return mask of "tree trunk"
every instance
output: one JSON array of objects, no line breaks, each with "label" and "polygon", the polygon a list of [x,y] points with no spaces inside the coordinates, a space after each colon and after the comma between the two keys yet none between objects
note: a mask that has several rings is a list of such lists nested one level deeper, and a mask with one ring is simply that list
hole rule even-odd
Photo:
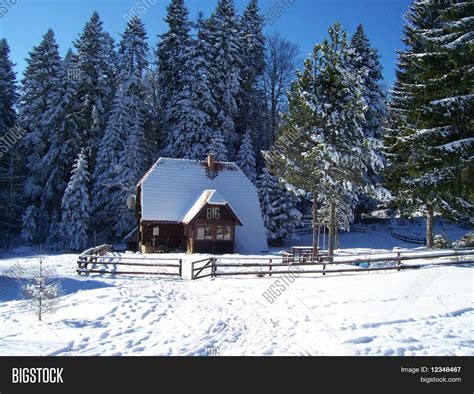
[{"label": "tree trunk", "polygon": [[433,213],[433,209],[429,206],[427,213],[427,219],[426,236],[427,248],[432,250],[433,246],[433,218],[434,214]]},{"label": "tree trunk", "polygon": [[7,228],[6,247],[7,251],[10,247],[10,233],[12,233],[14,220],[12,218],[14,214],[13,212],[14,196],[13,179],[14,181],[14,167],[13,169],[14,164],[13,160],[14,160],[13,152],[11,152],[9,159],[9,205],[6,218],[7,218]]},{"label": "tree trunk", "polygon": [[318,255],[318,222],[317,201],[317,193],[314,189],[313,192],[313,203],[312,212],[313,216],[312,221],[312,228],[313,232],[312,235],[313,257],[319,256]]},{"label": "tree trunk", "polygon": [[42,266],[42,262],[40,259],[40,276],[39,274],[40,279],[39,300],[38,298],[39,304],[38,312],[39,320],[40,322],[42,319],[42,299],[44,291],[43,288],[43,279]]},{"label": "tree trunk", "polygon": [[329,238],[328,253],[329,261],[332,262],[333,260],[334,252],[335,230],[335,204],[334,202],[330,202],[330,215],[329,234]]}]

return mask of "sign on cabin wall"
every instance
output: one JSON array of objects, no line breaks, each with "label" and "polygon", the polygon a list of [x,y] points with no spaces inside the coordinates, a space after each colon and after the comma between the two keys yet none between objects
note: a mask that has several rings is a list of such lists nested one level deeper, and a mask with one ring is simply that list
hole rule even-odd
[{"label": "sign on cabin wall", "polygon": [[221,208],[219,207],[207,207],[206,211],[207,213],[207,220],[220,220],[221,216]]},{"label": "sign on cabin wall", "polygon": [[200,213],[196,218],[197,220],[204,221],[230,221],[234,222],[235,220],[233,216],[229,210],[227,206],[206,206]]}]

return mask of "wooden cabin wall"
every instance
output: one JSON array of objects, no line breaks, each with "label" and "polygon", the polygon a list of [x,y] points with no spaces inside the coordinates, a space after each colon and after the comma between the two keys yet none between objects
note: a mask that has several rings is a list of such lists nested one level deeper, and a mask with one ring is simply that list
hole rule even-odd
[{"label": "wooden cabin wall", "polygon": [[180,224],[166,224],[150,222],[142,223],[141,244],[143,245],[147,245],[147,243],[153,243],[153,227],[160,227],[160,235],[155,237],[158,244],[167,246],[170,248],[176,248],[182,245],[184,238],[184,226]]}]

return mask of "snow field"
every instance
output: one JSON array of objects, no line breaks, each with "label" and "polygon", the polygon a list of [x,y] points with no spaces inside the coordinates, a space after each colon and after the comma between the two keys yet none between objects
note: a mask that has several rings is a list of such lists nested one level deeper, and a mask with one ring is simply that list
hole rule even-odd
[{"label": "snow field", "polygon": [[[31,313],[24,308],[25,304],[16,291],[16,281],[12,279],[8,291],[1,295],[0,310],[0,355],[183,355],[206,356],[211,349],[217,349],[222,356],[245,355],[474,355],[473,326],[473,280],[472,267],[427,268],[415,271],[361,274],[357,275],[300,276],[291,281],[276,277],[257,278],[253,277],[205,279],[193,281],[171,278],[127,276],[78,276],[75,272],[77,255],[45,256],[45,266],[54,269],[63,282],[65,294],[56,313],[46,316],[44,323],[39,323]],[[18,262],[27,277],[37,268],[37,257],[22,255],[2,259],[2,272]],[[197,256],[184,256],[186,265]]]}]

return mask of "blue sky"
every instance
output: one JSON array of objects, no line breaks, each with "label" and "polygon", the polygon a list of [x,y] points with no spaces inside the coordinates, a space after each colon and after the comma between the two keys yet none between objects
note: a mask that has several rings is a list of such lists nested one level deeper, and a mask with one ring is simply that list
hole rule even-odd
[{"label": "blue sky", "polygon": [[[8,40],[19,77],[25,67],[25,59],[32,48],[40,42],[43,34],[51,27],[55,32],[62,56],[73,43],[94,10],[98,11],[104,23],[104,27],[117,41],[126,24],[125,16],[134,4],[140,2],[146,10],[142,18],[146,26],[151,47],[155,47],[158,35],[166,30],[166,25],[163,20],[169,0],[0,0],[0,35]],[[384,68],[384,74],[388,87],[393,83],[396,60],[396,50],[403,47],[401,40],[404,14],[409,6],[410,0],[260,0],[261,11],[267,15],[268,21],[266,32],[279,31],[283,36],[299,45],[301,49],[301,57],[304,58],[312,49],[314,45],[326,37],[328,28],[334,21],[340,21],[351,34],[359,23],[363,23],[370,39],[381,55]],[[218,0],[186,0],[193,19],[200,10],[209,16]],[[239,11],[245,8],[248,0],[235,0]],[[281,11],[271,14],[272,7],[276,7],[279,2]],[[2,4],[9,10],[5,15],[2,9]]]}]

